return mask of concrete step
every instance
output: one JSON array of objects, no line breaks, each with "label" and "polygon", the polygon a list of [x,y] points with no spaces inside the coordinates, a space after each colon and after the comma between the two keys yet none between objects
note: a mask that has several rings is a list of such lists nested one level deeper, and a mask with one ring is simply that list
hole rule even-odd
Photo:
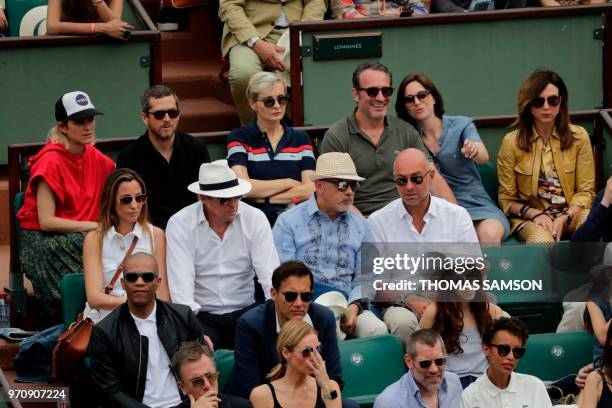
[{"label": "concrete step", "polygon": [[213,97],[203,97],[201,98],[186,98],[181,100],[181,119],[180,126],[183,131],[190,132],[199,132],[229,130],[234,129],[240,126],[239,120],[236,114],[234,106]]},{"label": "concrete step", "polygon": [[218,79],[222,64],[221,60],[211,60],[195,59],[193,60],[177,61],[164,63],[162,70],[162,80],[164,84],[175,90],[181,99],[185,98],[190,99],[202,97],[213,97],[218,99],[227,104],[233,105],[233,101],[228,83]]}]

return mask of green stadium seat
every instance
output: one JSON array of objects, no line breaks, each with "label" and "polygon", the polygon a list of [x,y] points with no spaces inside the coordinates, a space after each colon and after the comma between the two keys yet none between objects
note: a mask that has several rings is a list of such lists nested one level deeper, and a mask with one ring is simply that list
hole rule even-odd
[{"label": "green stadium seat", "polygon": [[586,332],[559,333],[550,333],[530,335],[526,345],[527,351],[525,355],[520,361],[516,369],[517,372],[534,375],[544,381],[552,381],[557,380],[569,374],[575,374],[585,365],[592,362],[593,357],[592,353],[593,337]]},{"label": "green stadium seat", "polygon": [[65,328],[68,328],[77,318],[78,314],[84,310],[86,299],[84,280],[84,274],[80,273],[75,273],[64,275],[60,281],[60,292],[62,300],[62,310]]},{"label": "green stadium seat", "polygon": [[487,193],[493,201],[494,203],[498,203],[498,186],[497,175],[495,169],[491,163],[489,162],[477,166],[482,180],[482,183]]},{"label": "green stadium seat", "polygon": [[12,37],[23,36],[44,35],[46,32],[46,14],[47,0],[6,0],[6,6],[7,16],[9,24],[9,35]]},{"label": "green stadium seat", "polygon": [[214,357],[216,368],[219,373],[218,386],[219,391],[223,392],[225,386],[230,377],[233,370],[234,364],[234,350],[221,349],[214,352]]},{"label": "green stadium seat", "polygon": [[390,335],[343,341],[339,342],[340,353],[343,370],[343,377],[345,384],[342,394],[342,398],[349,398],[359,403],[361,407],[369,407],[373,405],[375,399],[387,386],[396,381],[407,371],[404,361],[404,350],[401,342],[398,337]]}]

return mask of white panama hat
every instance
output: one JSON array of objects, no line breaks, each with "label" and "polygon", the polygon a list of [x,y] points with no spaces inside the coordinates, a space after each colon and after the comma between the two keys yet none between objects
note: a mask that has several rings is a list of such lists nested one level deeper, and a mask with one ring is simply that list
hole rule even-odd
[{"label": "white panama hat", "polygon": [[189,191],[198,194],[212,197],[225,198],[237,197],[246,194],[251,190],[252,186],[250,182],[246,180],[237,177],[235,173],[229,166],[227,160],[217,160],[213,162],[200,164],[198,181],[192,183],[187,187]]},{"label": "white panama hat", "polygon": [[347,334],[340,329],[340,321],[344,318],[349,318],[348,306],[348,302],[344,295],[338,291],[329,291],[319,296],[315,301],[315,303],[328,307],[333,313],[336,318],[336,332],[338,340],[343,340],[346,338]]}]

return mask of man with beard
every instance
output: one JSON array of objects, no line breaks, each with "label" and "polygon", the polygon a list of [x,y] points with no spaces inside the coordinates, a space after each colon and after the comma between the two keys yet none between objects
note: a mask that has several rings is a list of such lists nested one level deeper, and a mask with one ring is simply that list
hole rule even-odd
[{"label": "man with beard", "polygon": [[295,259],[302,261],[310,268],[314,276],[314,298],[326,291],[339,291],[349,300],[349,316],[341,321],[341,328],[343,332],[358,338],[388,334],[386,325],[369,310],[364,310],[368,304],[360,299],[367,297],[362,294],[361,278],[361,243],[366,240],[369,233],[368,223],[364,218],[349,210],[352,204],[355,193],[364,179],[358,175],[355,166],[348,153],[331,152],[320,155],[316,162],[316,173],[310,177],[315,183],[316,192],[308,200],[285,212],[279,217],[273,229],[274,240],[281,262]]},{"label": "man with beard", "polygon": [[[355,207],[366,216],[379,209],[398,197],[393,180],[392,171],[392,164],[399,152],[410,147],[417,148],[429,157],[429,153],[424,145],[418,132],[408,123],[396,117],[386,115],[393,93],[391,73],[387,67],[379,63],[363,63],[355,69],[352,79],[353,84],[352,97],[356,104],[354,111],[350,113],[331,127],[326,133],[320,147],[320,153],[335,151],[349,153],[357,168],[358,174],[366,178],[355,198]],[[454,195],[443,177],[434,169],[432,173],[432,194],[456,203]]]},{"label": "man with beard", "polygon": [[415,331],[410,337],[406,345],[406,353],[404,358],[409,371],[396,382],[387,387],[375,400],[374,408],[420,408],[424,407],[457,408],[461,397],[462,387],[457,374],[445,371],[446,353],[443,341],[436,331],[429,329]]},{"label": "man with beard", "polygon": [[162,85],[155,85],[145,91],[141,99],[141,119],[147,127],[146,133],[124,148],[117,157],[117,168],[129,168],[137,172],[144,179],[147,189],[149,211],[151,223],[165,230],[168,219],[176,212],[195,201],[195,197],[186,188],[189,183],[197,177],[199,165],[210,161],[207,146],[190,135],[177,131],[180,114],[178,96],[169,88]]}]

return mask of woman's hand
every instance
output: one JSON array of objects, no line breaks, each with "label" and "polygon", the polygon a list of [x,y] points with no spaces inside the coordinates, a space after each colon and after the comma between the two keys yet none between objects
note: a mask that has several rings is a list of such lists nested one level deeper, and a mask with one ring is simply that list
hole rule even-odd
[{"label": "woman's hand", "polygon": [[563,234],[565,227],[569,221],[570,220],[569,215],[565,214],[563,214],[555,219],[553,223],[553,230],[552,234],[558,243],[559,242]]},{"label": "woman's hand", "polygon": [[535,224],[543,228],[548,231],[554,236],[555,236],[554,230],[555,230],[554,224],[552,219],[548,215],[544,213],[539,213],[542,215],[538,215],[534,218],[532,220]]},{"label": "woman's hand", "polygon": [[313,349],[314,363],[310,360],[306,360],[314,372],[314,376],[318,384],[322,389],[327,390],[329,386],[329,382],[330,380],[326,369],[325,362],[319,352],[315,349]]},{"label": "woman's hand", "polygon": [[129,38],[134,27],[124,21],[117,19],[110,21],[106,23],[96,23],[97,31],[102,33],[110,37],[125,41]]}]

